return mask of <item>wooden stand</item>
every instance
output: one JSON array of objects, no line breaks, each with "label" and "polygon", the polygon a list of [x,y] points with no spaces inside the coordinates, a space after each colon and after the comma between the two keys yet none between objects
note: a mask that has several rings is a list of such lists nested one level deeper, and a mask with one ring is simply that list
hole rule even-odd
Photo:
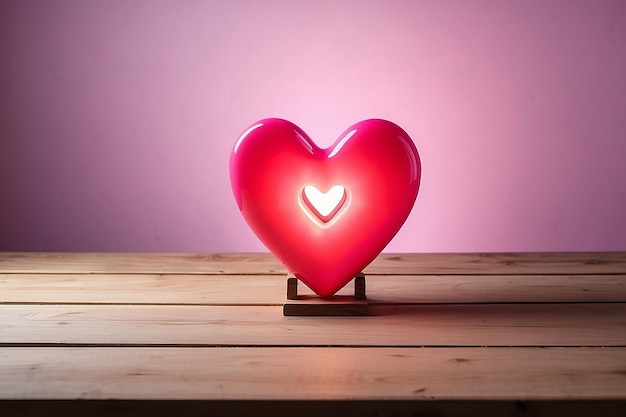
[{"label": "wooden stand", "polygon": [[287,282],[287,300],[283,306],[283,316],[364,316],[369,314],[368,303],[366,299],[366,290],[365,277],[362,273],[354,278],[354,296],[336,295],[327,298],[323,298],[312,295],[298,295],[297,289],[298,285],[298,279],[294,277],[288,277]]}]

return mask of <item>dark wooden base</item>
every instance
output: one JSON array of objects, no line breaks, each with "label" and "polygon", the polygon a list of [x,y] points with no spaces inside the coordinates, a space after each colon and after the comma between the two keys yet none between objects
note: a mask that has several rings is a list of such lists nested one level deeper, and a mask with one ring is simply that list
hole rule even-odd
[{"label": "dark wooden base", "polygon": [[293,277],[288,277],[287,286],[287,299],[283,306],[283,316],[365,316],[369,314],[369,307],[366,297],[365,276],[361,274],[354,278],[354,284],[355,292],[354,296],[336,295],[326,298],[310,295],[298,295],[297,290],[298,280]]}]

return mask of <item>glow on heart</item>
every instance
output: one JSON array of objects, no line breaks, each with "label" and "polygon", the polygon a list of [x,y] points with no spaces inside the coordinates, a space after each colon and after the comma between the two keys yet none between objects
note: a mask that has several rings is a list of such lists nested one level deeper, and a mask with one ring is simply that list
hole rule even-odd
[{"label": "glow on heart", "polygon": [[306,215],[311,213],[310,218],[314,223],[320,227],[329,227],[334,221],[332,220],[338,218],[338,213],[343,206],[346,200],[346,195],[344,187],[340,185],[333,186],[327,193],[320,192],[317,187],[313,185],[306,185],[303,190],[302,197],[304,204],[301,206]]},{"label": "glow on heart", "polygon": [[420,184],[421,168],[419,155],[411,139],[400,127],[388,121],[377,119],[362,121],[350,127],[327,149],[321,149],[299,128],[292,123],[281,119],[263,119],[249,126],[236,142],[231,154],[230,165],[231,186],[239,209],[252,230],[273,254],[301,281],[323,298],[333,295],[359,273],[380,253],[402,226],[414,205]]}]

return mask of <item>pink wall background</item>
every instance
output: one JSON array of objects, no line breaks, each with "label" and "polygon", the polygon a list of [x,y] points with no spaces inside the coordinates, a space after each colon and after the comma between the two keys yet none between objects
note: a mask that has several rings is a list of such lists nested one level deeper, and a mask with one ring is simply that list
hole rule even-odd
[{"label": "pink wall background", "polygon": [[626,0],[449,1],[320,1],[261,0],[237,1],[166,1],[2,0],[0,10],[0,250],[85,251],[265,251],[238,213],[230,188],[227,168],[229,151],[244,128],[262,117],[283,117],[301,126],[319,145],[328,146],[349,124],[371,117],[387,118],[403,127],[414,138],[423,162],[422,187],[410,219],[385,251],[535,251],[626,250]]}]

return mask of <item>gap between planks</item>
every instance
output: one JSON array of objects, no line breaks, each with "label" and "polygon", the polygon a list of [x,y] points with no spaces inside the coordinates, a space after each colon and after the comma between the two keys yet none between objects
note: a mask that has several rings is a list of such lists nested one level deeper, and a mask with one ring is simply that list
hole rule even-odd
[{"label": "gap between planks", "polygon": [[507,348],[520,349],[583,349],[591,348],[598,349],[625,349],[626,345],[617,345],[601,346],[595,345],[589,346],[567,345],[551,345],[547,346],[535,345],[490,345],[486,346],[468,345],[355,345],[326,344],[320,345],[309,344],[297,345],[281,345],[263,344],[259,345],[243,344],[177,344],[173,343],[165,344],[149,344],[89,343],[0,343],[0,348],[68,348],[72,349],[93,348],[100,348],[104,349],[111,348],[119,349],[146,348],[154,349],[171,348],[198,349],[238,349],[242,348],[249,349],[261,348],[282,349],[299,349],[303,348],[324,349],[405,349],[409,350],[418,349],[499,349]]}]

